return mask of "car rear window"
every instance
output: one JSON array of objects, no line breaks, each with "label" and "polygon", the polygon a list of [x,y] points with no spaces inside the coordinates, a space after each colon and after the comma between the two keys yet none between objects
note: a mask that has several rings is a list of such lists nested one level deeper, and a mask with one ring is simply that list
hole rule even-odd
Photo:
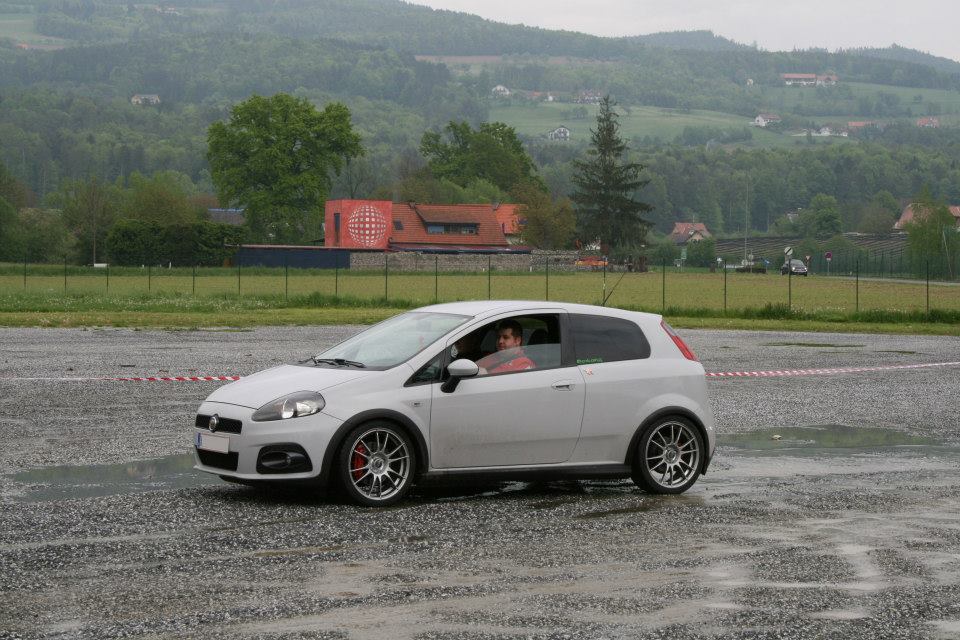
[{"label": "car rear window", "polygon": [[593,364],[648,358],[650,354],[650,346],[640,327],[631,321],[619,318],[587,314],[573,314],[569,315],[577,365]]}]

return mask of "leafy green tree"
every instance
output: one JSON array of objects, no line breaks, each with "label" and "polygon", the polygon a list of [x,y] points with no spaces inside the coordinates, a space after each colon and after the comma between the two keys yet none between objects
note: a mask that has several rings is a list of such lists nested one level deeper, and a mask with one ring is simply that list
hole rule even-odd
[{"label": "leafy green tree", "polygon": [[247,223],[255,234],[278,240],[304,241],[304,234],[317,233],[322,215],[321,207],[331,188],[331,171],[339,174],[344,161],[362,155],[360,136],[352,130],[349,110],[341,103],[330,103],[320,112],[305,99],[280,93],[268,98],[256,95],[234,106],[228,122],[215,122],[208,130],[209,158],[213,182],[222,203],[245,207]]},{"label": "leafy green tree", "polygon": [[103,251],[103,243],[110,227],[118,216],[122,194],[116,186],[104,183],[95,176],[85,180],[69,180],[62,184],[60,190],[51,200],[62,209],[64,223],[76,240],[77,258],[82,262],[89,260],[93,263],[100,261]]},{"label": "leafy green tree", "polygon": [[51,262],[62,261],[64,255],[70,252],[73,240],[65,225],[61,212],[55,210],[35,208],[25,208],[18,212],[23,239],[24,253],[18,260],[26,259],[31,262]]},{"label": "leafy green tree", "polygon": [[0,262],[15,262],[23,260],[23,245],[22,228],[15,209],[6,199],[0,196]]},{"label": "leafy green tree", "polygon": [[687,248],[687,262],[690,266],[703,267],[710,267],[715,264],[716,256],[716,243],[715,239],[711,237],[698,241],[689,242],[686,244]]},{"label": "leafy green tree", "polygon": [[524,149],[513,128],[499,122],[481,123],[476,131],[466,122],[451,122],[444,128],[445,135],[435,131],[426,131],[421,139],[420,150],[434,176],[441,179],[448,179],[462,186],[478,178],[488,181],[504,191],[508,191],[521,182],[533,182],[546,191],[543,181],[536,175],[533,161]]},{"label": "leafy green tree", "polygon": [[517,185],[511,193],[512,200],[520,205],[518,215],[523,224],[522,235],[524,242],[540,249],[561,249],[569,246],[575,234],[576,220],[572,205],[568,199],[564,198],[554,201],[534,183],[527,182]]},{"label": "leafy green tree", "polygon": [[183,225],[198,221],[205,215],[205,211],[191,199],[195,194],[195,188],[188,176],[174,171],[163,171],[148,177],[135,173],[130,176],[130,188],[125,197],[123,208],[123,217],[164,226],[173,225]]},{"label": "leafy green tree", "polygon": [[627,147],[619,134],[619,125],[613,103],[608,95],[601,100],[596,129],[591,129],[591,147],[586,161],[574,161],[576,172],[573,178],[576,189],[571,198],[577,206],[579,232],[583,238],[589,240],[600,239],[602,243],[615,247],[642,243],[651,224],[641,215],[651,209],[649,205],[634,199],[634,193],[647,183],[639,177],[643,167],[638,163],[624,160]]},{"label": "leafy green tree", "polygon": [[835,197],[820,193],[813,197],[808,208],[800,214],[799,221],[801,232],[807,237],[831,236],[841,232],[841,222],[839,206]]},{"label": "leafy green tree", "polygon": [[938,276],[956,277],[960,263],[960,234],[957,230],[956,223],[946,204],[933,198],[925,187],[912,206],[914,214],[912,220],[906,226],[912,269],[917,276],[925,275],[928,267],[931,275]]},{"label": "leafy green tree", "polygon": [[8,172],[4,164],[0,161],[0,198],[4,199],[16,209],[20,209],[29,205],[32,197],[25,185],[18,180]]}]

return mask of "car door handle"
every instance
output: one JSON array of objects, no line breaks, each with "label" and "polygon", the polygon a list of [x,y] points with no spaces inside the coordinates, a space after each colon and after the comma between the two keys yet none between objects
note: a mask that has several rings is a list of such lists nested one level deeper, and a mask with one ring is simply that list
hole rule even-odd
[{"label": "car door handle", "polygon": [[564,390],[569,391],[573,389],[574,385],[574,381],[565,380],[555,382],[551,385],[553,389],[560,390]]}]

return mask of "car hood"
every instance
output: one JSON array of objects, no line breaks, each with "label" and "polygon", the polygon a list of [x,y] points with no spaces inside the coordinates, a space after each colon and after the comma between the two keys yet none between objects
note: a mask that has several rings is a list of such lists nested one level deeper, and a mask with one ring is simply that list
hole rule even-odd
[{"label": "car hood", "polygon": [[232,404],[256,409],[282,396],[298,391],[321,391],[328,388],[376,372],[342,368],[311,367],[288,365],[284,365],[269,369],[244,377],[237,381],[219,388],[208,397],[206,401]]}]

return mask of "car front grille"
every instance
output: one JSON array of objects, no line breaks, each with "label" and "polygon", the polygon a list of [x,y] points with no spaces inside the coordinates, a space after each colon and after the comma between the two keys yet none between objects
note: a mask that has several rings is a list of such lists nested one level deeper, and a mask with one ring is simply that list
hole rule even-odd
[{"label": "car front grille", "polygon": [[198,456],[202,465],[231,471],[236,471],[238,466],[238,452],[223,453],[215,452],[200,449],[196,449]]},{"label": "car front grille", "polygon": [[[225,433],[240,434],[242,430],[242,422],[238,420],[220,417],[218,415],[218,425],[215,431]],[[210,415],[197,414],[195,422],[195,427],[203,429],[208,429]]]}]

